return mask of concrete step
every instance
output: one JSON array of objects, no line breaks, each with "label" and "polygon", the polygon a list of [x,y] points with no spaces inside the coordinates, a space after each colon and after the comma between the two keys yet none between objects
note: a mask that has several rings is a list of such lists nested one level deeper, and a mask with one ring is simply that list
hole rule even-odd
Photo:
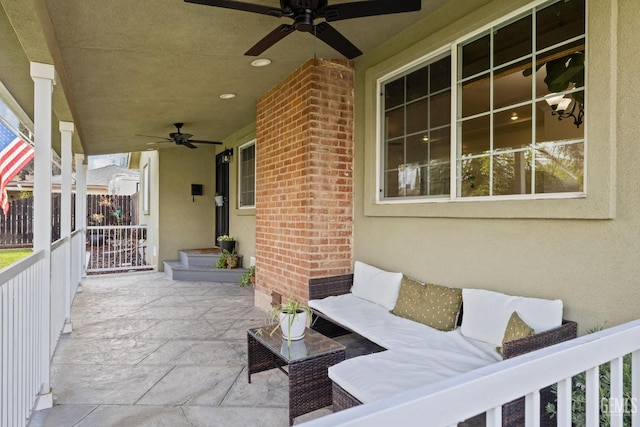
[{"label": "concrete step", "polygon": [[221,282],[237,283],[241,276],[248,270],[243,268],[225,269],[221,269],[215,268],[215,262],[213,267],[201,266],[186,266],[179,260],[164,261],[164,271],[167,276],[173,280],[196,281]]},{"label": "concrete step", "polygon": [[[179,251],[179,257],[181,262],[186,266],[190,267],[192,266],[215,267],[217,261],[221,254],[221,250],[217,247],[212,248],[202,249],[188,249]],[[243,267],[242,260],[242,255],[238,255],[238,267]]]}]

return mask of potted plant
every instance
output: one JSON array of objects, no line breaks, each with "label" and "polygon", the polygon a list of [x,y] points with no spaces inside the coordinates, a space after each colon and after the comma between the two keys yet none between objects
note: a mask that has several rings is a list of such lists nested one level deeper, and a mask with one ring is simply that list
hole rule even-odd
[{"label": "potted plant", "polygon": [[216,268],[225,268],[229,269],[236,268],[238,263],[238,257],[234,251],[230,252],[226,250],[223,250],[216,263]]},{"label": "potted plant", "polygon": [[234,237],[225,234],[225,235],[218,236],[217,239],[218,245],[223,251],[226,250],[230,252],[234,252],[236,247],[236,241]]},{"label": "potted plant", "polygon": [[312,314],[311,309],[307,306],[299,302],[295,301],[290,297],[287,303],[276,304],[272,309],[271,314],[271,322],[276,324],[270,333],[273,334],[280,327],[283,338],[287,340],[287,344],[290,345],[292,340],[299,340],[304,338],[305,328],[311,325]]},{"label": "potted plant", "polygon": [[218,193],[216,193],[214,197],[215,202],[216,206],[220,207],[224,205],[224,197]]},{"label": "potted plant", "polygon": [[240,287],[244,287],[253,285],[255,282],[255,266],[250,266],[243,274],[240,278],[238,283]]}]

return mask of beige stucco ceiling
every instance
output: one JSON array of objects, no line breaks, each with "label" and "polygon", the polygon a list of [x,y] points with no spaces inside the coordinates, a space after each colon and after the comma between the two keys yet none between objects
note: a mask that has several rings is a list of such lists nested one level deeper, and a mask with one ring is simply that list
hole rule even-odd
[{"label": "beige stucco ceiling", "polygon": [[[59,78],[54,93],[54,108],[57,120],[74,121],[76,128],[74,151],[90,155],[147,150],[153,139],[137,136],[141,134],[165,136],[174,130],[172,122],[185,122],[183,131],[193,134],[196,139],[221,140],[254,121],[256,99],[313,56],[324,58],[340,57],[338,53],[306,33],[294,33],[264,53],[274,63],[266,68],[252,68],[249,63],[255,58],[242,55],[248,48],[277,26],[291,21],[244,12],[185,3],[180,0],[0,0],[0,35],[2,42],[0,61],[0,79],[28,114],[32,117],[33,93],[28,61],[54,63]],[[424,0],[421,12],[340,21],[332,24],[365,53],[384,42],[444,3],[447,0]],[[235,99],[224,101],[218,95],[229,92],[237,94]],[[277,0],[253,0],[257,3],[277,6]],[[336,0],[329,4],[347,2]]]}]

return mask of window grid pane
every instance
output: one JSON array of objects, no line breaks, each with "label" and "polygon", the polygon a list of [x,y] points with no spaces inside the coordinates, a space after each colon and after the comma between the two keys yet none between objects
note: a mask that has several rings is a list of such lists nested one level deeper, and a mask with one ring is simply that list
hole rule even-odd
[{"label": "window grid pane", "polygon": [[[585,143],[584,124],[585,0],[559,0],[543,4],[452,47],[451,54],[437,58],[382,83],[381,109],[382,179],[380,191],[384,199],[446,197],[451,195],[450,182],[458,185],[452,197],[510,197],[584,192]],[[451,112],[456,111],[456,137],[451,141]],[[455,144],[456,168],[451,167],[451,142]],[[455,63],[457,86],[450,88],[451,74]],[[565,98],[560,104],[555,98]]]},{"label": "window grid pane", "polygon": [[[580,127],[576,115],[582,116],[584,99],[584,71],[584,0],[568,0],[569,5],[558,3],[543,7],[500,27],[495,27],[458,48],[459,62],[458,89],[460,93],[458,148],[458,197],[496,196],[572,192],[584,192],[584,126]],[[562,111],[555,111],[546,100],[538,101],[540,97],[549,97],[553,95],[563,96],[570,105],[563,110],[567,113],[572,112],[574,117],[563,116]],[[479,52],[483,51],[488,43],[489,73],[484,73],[484,63]],[[552,27],[547,21],[538,23],[550,14],[557,14]],[[540,142],[548,143],[553,155],[537,147]],[[532,63],[536,63],[536,72],[532,72]],[[532,52],[531,46],[537,46],[538,50]]]},{"label": "window grid pane", "polygon": [[384,84],[383,105],[384,117],[383,150],[384,154],[383,163],[384,172],[382,193],[384,198],[444,196],[450,193],[449,185],[450,165],[450,119],[451,97],[450,83],[451,57],[447,55]]},{"label": "window grid pane", "polygon": [[240,186],[239,191],[239,203],[240,207],[255,207],[255,142],[253,144],[240,148],[240,177],[239,182]]}]

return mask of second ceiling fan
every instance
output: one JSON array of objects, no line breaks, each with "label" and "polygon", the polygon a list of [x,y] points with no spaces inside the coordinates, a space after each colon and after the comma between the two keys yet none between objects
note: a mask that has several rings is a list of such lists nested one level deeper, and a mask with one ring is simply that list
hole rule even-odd
[{"label": "second ceiling fan", "polygon": [[[294,31],[308,32],[323,41],[349,59],[352,59],[362,54],[360,50],[327,22],[363,17],[417,11],[421,10],[421,0],[369,0],[329,5],[327,0],[280,0],[280,7],[272,7],[239,1],[225,0],[184,0],[185,2],[245,11],[276,17],[286,17],[293,20],[293,24],[283,24],[268,34],[244,54],[250,56],[257,56]],[[314,25],[315,18],[324,18],[323,22]]]},{"label": "second ceiling fan", "polygon": [[[183,123],[173,123],[176,128],[176,132],[171,132],[168,138],[159,137],[150,135],[139,135],[137,136],[150,137],[164,140],[159,143],[166,142],[172,142],[178,145],[184,146],[193,149],[197,148],[193,143],[200,144],[208,144],[221,145],[224,143],[217,141],[210,141],[190,139],[194,136],[188,133],[182,133],[181,128],[183,127]],[[148,143],[151,144],[157,144],[158,142],[154,143]]]}]

